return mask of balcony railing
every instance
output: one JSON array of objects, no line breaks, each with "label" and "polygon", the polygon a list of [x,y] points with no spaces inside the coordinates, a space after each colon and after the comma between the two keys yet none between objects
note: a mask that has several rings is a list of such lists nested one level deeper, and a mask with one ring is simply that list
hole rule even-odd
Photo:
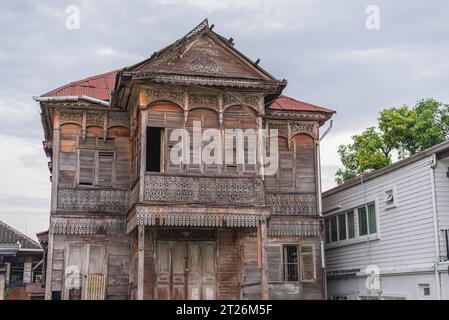
[{"label": "balcony railing", "polygon": [[72,212],[101,212],[122,213],[126,213],[128,207],[129,195],[128,191],[123,190],[103,189],[85,189],[63,188],[58,190],[58,210]]},{"label": "balcony railing", "polygon": [[194,203],[229,204],[260,205],[264,205],[264,192],[263,181],[258,177],[240,177],[218,176],[209,176],[179,175],[151,173],[147,173],[145,177],[144,190],[144,201],[171,202]]},{"label": "balcony railing", "polygon": [[317,209],[316,195],[311,193],[310,194],[296,193],[267,193],[265,197],[266,197],[266,204],[271,207],[271,211],[273,215],[315,215],[317,212],[316,207]]}]

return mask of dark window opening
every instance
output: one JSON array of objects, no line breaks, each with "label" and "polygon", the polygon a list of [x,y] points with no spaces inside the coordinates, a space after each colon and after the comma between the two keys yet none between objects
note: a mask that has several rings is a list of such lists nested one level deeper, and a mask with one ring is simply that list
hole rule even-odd
[{"label": "dark window opening", "polygon": [[294,245],[283,245],[283,281],[287,281],[290,282],[295,281],[299,281],[299,267],[298,250],[298,246]]},{"label": "dark window opening", "polygon": [[52,300],[61,300],[61,291],[52,291]]},{"label": "dark window opening", "polygon": [[146,137],[147,141],[146,154],[146,171],[157,172],[161,172],[161,135],[162,129],[155,127],[147,127]]}]

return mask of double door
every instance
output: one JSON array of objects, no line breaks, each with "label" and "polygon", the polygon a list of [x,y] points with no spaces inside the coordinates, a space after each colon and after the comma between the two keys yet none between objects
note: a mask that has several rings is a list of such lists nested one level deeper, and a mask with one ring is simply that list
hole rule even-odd
[{"label": "double door", "polygon": [[216,246],[214,241],[157,241],[155,250],[156,266],[156,299],[166,300],[210,300],[216,298]]}]

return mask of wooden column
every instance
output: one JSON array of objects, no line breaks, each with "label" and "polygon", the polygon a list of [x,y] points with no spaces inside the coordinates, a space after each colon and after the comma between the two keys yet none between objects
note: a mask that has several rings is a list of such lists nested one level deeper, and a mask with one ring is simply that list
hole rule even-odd
[{"label": "wooden column", "polygon": [[268,300],[269,298],[268,279],[268,270],[267,247],[267,223],[265,219],[264,221],[260,223],[261,250],[262,265],[261,272],[261,299],[264,300]]},{"label": "wooden column", "polygon": [[145,226],[143,225],[138,225],[138,230],[137,235],[138,239],[138,253],[137,251],[138,256],[137,279],[137,300],[143,300],[144,294],[144,252],[145,230]]}]

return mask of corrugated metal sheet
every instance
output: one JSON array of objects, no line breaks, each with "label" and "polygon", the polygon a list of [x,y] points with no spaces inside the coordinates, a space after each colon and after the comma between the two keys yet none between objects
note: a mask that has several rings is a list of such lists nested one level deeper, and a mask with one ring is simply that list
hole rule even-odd
[{"label": "corrugated metal sheet", "polygon": [[318,106],[312,104],[297,100],[293,98],[283,95],[276,99],[270,107],[270,109],[281,110],[307,111],[313,111],[320,112],[333,113],[336,112],[330,109]]},{"label": "corrugated metal sheet", "polygon": [[83,95],[96,98],[102,100],[109,100],[111,92],[114,88],[116,80],[116,76],[119,70],[116,70],[98,75],[96,75],[88,78],[76,81],[70,83],[50,91],[42,95],[43,97],[56,96],[81,96]]},{"label": "corrugated metal sheet", "polygon": [[0,243],[7,244],[14,244],[18,242],[20,243],[22,248],[27,249],[41,249],[41,246],[35,241],[8,225],[0,221]]},{"label": "corrugated metal sheet", "polygon": [[106,291],[105,293],[106,288],[105,277],[103,274],[88,274],[86,279],[85,300],[104,300],[106,296]]}]

